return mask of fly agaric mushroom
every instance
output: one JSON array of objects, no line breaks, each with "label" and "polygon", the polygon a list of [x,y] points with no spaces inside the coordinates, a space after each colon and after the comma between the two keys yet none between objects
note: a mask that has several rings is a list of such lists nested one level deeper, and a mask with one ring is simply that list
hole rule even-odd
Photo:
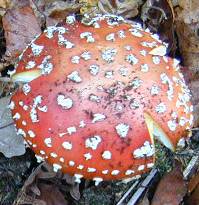
[{"label": "fly agaric mushroom", "polygon": [[19,134],[23,135],[26,141],[35,152],[38,160],[46,160],[53,165],[55,171],[59,170],[74,175],[78,183],[82,177],[95,180],[96,184],[103,180],[121,179],[140,175],[154,166],[154,136],[158,138],[163,144],[174,151],[180,138],[185,137],[193,122],[192,107],[190,100],[190,92],[186,85],[177,60],[166,57],[166,45],[159,40],[156,35],[151,34],[148,30],[143,30],[138,23],[127,23],[121,17],[111,16],[98,16],[88,23],[76,21],[74,17],[68,16],[65,23],[49,27],[41,35],[35,39],[23,53],[16,68],[16,72],[12,77],[14,81],[23,81],[23,86],[13,96],[11,102],[12,113]]}]

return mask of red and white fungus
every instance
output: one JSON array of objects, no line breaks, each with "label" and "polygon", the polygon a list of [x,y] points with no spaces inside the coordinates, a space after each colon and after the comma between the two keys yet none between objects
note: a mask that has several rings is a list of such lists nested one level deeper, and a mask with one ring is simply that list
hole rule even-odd
[{"label": "red and white fungus", "polygon": [[82,178],[93,179],[97,184],[104,180],[120,179],[139,176],[154,166],[154,135],[165,145],[174,151],[179,140],[186,135],[193,123],[192,106],[190,100],[190,92],[186,85],[177,60],[165,56],[167,45],[161,42],[157,36],[142,28],[138,23],[127,23],[121,17],[113,16],[99,16],[86,23],[75,20],[74,16],[68,16],[66,21],[56,26],[49,27],[29,45],[20,57],[15,73],[12,77],[14,81],[23,81],[23,86],[12,97],[10,106],[18,133],[24,136],[25,140],[36,154],[38,161],[46,160],[52,165],[55,171],[60,170],[75,176],[77,183]]}]

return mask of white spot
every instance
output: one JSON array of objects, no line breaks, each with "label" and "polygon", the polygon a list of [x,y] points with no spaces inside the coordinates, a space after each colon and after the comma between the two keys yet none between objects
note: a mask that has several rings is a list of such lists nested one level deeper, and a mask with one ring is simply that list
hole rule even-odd
[{"label": "white spot", "polygon": [[118,170],[113,170],[111,173],[111,175],[117,175],[121,172]]},{"label": "white spot", "polygon": [[92,150],[96,150],[98,146],[102,140],[100,136],[96,135],[93,135],[95,136],[86,139],[85,144],[86,148],[91,148]]},{"label": "white spot", "polygon": [[59,105],[64,109],[68,109],[72,108],[73,104],[73,102],[71,98],[67,97],[63,96],[65,95],[59,94],[57,97],[57,101],[58,105]]},{"label": "white spot", "polygon": [[40,150],[40,154],[45,155],[46,154],[44,150]]},{"label": "white spot", "polygon": [[134,89],[136,89],[140,87],[143,81],[137,77],[134,78],[134,79],[129,82],[129,86],[133,88]]},{"label": "white spot", "polygon": [[57,158],[58,155],[56,153],[52,152],[51,154],[50,152],[51,157],[56,158]]},{"label": "white spot", "polygon": [[147,166],[147,168],[152,168],[154,165],[154,163],[148,163]]},{"label": "white spot", "polygon": [[69,161],[69,166],[74,166],[75,164],[75,162],[73,161]]},{"label": "white spot", "polygon": [[157,65],[158,64],[160,63],[160,58],[157,56],[153,56],[152,59],[153,63]]},{"label": "white spot", "polygon": [[149,70],[149,66],[146,64],[142,64],[141,67],[141,71],[144,72],[148,72]]},{"label": "white spot", "polygon": [[49,138],[45,138],[44,141],[45,145],[48,147],[52,147],[52,140],[49,136]]},{"label": "white spot", "polygon": [[178,141],[177,146],[178,147],[184,148],[186,144],[185,138],[182,138]]},{"label": "white spot", "polygon": [[13,115],[13,119],[18,120],[22,117],[21,116],[18,112]]},{"label": "white spot", "polygon": [[91,94],[90,93],[89,98],[90,101],[98,103],[101,102],[101,98],[100,97],[93,94]]},{"label": "white spot", "polygon": [[125,77],[128,76],[128,69],[125,67],[121,67],[119,70],[119,74]]},{"label": "white spot", "polygon": [[88,43],[92,43],[96,41],[95,40],[93,37],[91,32],[84,32],[80,34],[80,37],[81,39],[86,38],[86,39]]},{"label": "white spot", "polygon": [[46,33],[46,37],[50,39],[53,38],[54,34],[57,29],[57,27],[55,26],[48,26],[50,27],[46,27],[48,28],[43,32]]},{"label": "white spot", "polygon": [[112,156],[112,153],[109,151],[107,150],[103,152],[102,157],[103,159],[110,160]]},{"label": "white spot", "polygon": [[134,48],[130,45],[127,45],[124,47],[127,51],[130,51]]},{"label": "white spot", "polygon": [[25,83],[22,88],[23,93],[26,95],[31,91],[31,88],[29,84],[27,83]]},{"label": "white spot", "polygon": [[134,56],[136,55],[130,54],[126,56],[125,60],[132,65],[134,65],[138,63],[138,59]]},{"label": "white spot", "polygon": [[104,181],[103,180],[102,178],[98,177],[94,177],[93,179],[95,182],[95,186],[98,186],[100,182]]},{"label": "white spot", "polygon": [[125,173],[125,175],[130,175],[136,173],[132,170],[127,170]]},{"label": "white spot", "polygon": [[180,117],[179,124],[180,126],[184,126],[185,125],[187,121],[185,117]]},{"label": "white spot", "polygon": [[152,85],[150,92],[152,96],[157,95],[158,95],[158,94],[160,90],[160,88],[156,85]]},{"label": "white spot", "polygon": [[62,157],[60,157],[59,161],[63,163],[65,162],[64,158]]},{"label": "white spot", "polygon": [[112,71],[107,71],[105,72],[105,76],[108,80],[109,79],[113,78],[114,72]]},{"label": "white spot", "polygon": [[130,102],[129,107],[132,109],[138,109],[140,106],[139,100],[138,102],[136,99],[132,99]]},{"label": "white spot", "polygon": [[17,130],[17,135],[22,135],[25,139],[26,135],[26,134],[24,130],[20,128],[20,129]]},{"label": "white spot", "polygon": [[160,78],[163,84],[167,84],[168,85],[168,89],[167,94],[169,100],[171,101],[174,96],[173,97],[174,92],[173,83],[169,78],[167,75],[168,74],[162,73],[160,76]]},{"label": "white spot", "polygon": [[111,33],[107,35],[106,38],[107,41],[115,41],[115,34],[113,33]]},{"label": "white spot", "polygon": [[26,112],[28,110],[28,106],[26,105],[24,105],[23,108]]},{"label": "white spot", "polygon": [[42,62],[38,67],[40,69],[41,69],[42,74],[45,75],[50,74],[53,69],[53,65],[50,61],[52,57],[52,56],[49,55],[45,57],[44,58]]},{"label": "white spot", "polygon": [[53,170],[54,172],[58,172],[58,170],[62,169],[62,166],[58,164],[54,163],[53,166]]},{"label": "white spot", "polygon": [[81,183],[81,178],[83,178],[83,175],[79,174],[74,174],[76,184],[77,183]]},{"label": "white spot", "polygon": [[155,109],[157,113],[164,113],[166,110],[166,106],[163,102],[159,104],[158,104]]},{"label": "white spot", "polygon": [[39,122],[39,121],[36,109],[34,108],[36,107],[32,107],[32,108],[30,112],[30,117],[32,122],[34,123]]},{"label": "white spot", "polygon": [[107,117],[103,114],[97,113],[95,114],[93,114],[93,118],[92,123],[100,122],[105,120],[106,118]]},{"label": "white spot", "polygon": [[124,30],[119,30],[117,33],[118,37],[122,39],[126,37],[125,32]]},{"label": "white spot", "polygon": [[103,169],[102,174],[107,175],[109,171],[108,170],[104,170]]},{"label": "white spot", "polygon": [[93,168],[88,167],[87,172],[90,172],[88,173],[92,172],[96,172],[96,170],[97,169]]},{"label": "white spot", "polygon": [[44,161],[44,157],[43,157],[39,155],[34,154],[36,155],[35,156],[37,160],[38,163],[40,163]]},{"label": "white spot", "polygon": [[147,51],[145,50],[141,50],[140,53],[142,56],[146,56],[147,55]]},{"label": "white spot", "polygon": [[35,67],[36,64],[35,61],[30,61],[26,64],[25,68],[28,69],[33,69],[31,68]]},{"label": "white spot", "polygon": [[113,48],[107,48],[103,50],[102,49],[101,55],[102,59],[108,63],[110,63],[114,61],[114,57],[116,56],[117,52],[117,50]]},{"label": "white spot", "polygon": [[86,51],[82,53],[81,56],[85,61],[86,59],[86,61],[91,59],[91,53],[88,51]]},{"label": "white spot", "polygon": [[27,123],[24,119],[22,122],[22,125],[26,126],[27,124]]},{"label": "white spot", "polygon": [[117,134],[122,138],[123,138],[127,137],[129,129],[129,125],[122,123],[119,124],[115,127],[116,129]]},{"label": "white spot", "polygon": [[68,127],[67,129],[67,133],[70,135],[76,132],[77,130],[75,126],[71,126],[73,127]]},{"label": "white spot", "polygon": [[96,76],[99,72],[100,69],[98,65],[93,64],[93,66],[92,64],[89,68],[89,72],[94,76]]},{"label": "white spot", "polygon": [[66,39],[65,39],[63,35],[59,34],[58,37],[58,44],[60,45],[64,45],[65,47],[65,48],[69,49],[74,47],[74,44]]},{"label": "white spot", "polygon": [[42,112],[47,112],[48,111],[48,107],[45,105],[46,106],[38,107],[40,106],[37,107],[39,111],[40,110]]},{"label": "white spot", "polygon": [[32,51],[34,56],[36,56],[40,55],[40,54],[42,51],[44,47],[44,46],[37,45],[34,43],[32,43],[31,46]]},{"label": "white spot", "polygon": [[144,145],[137,149],[133,151],[134,158],[139,158],[150,157],[154,155],[154,149],[153,145],[150,144],[149,141],[145,141],[144,144]]},{"label": "white spot", "polygon": [[14,101],[11,101],[8,106],[9,109],[13,110],[15,108],[15,104]]},{"label": "white spot", "polygon": [[172,120],[171,120],[167,122],[168,126],[171,131],[175,131],[177,126],[176,121]]},{"label": "white spot", "polygon": [[89,153],[85,153],[87,154],[84,154],[84,156],[86,160],[90,160],[92,157],[93,156]]},{"label": "white spot", "polygon": [[72,56],[71,58],[71,62],[74,64],[79,64],[80,58],[79,56]]},{"label": "white spot", "polygon": [[82,82],[82,80],[80,76],[78,71],[74,71],[66,77],[68,78],[68,79],[76,83],[78,83]]},{"label": "white spot", "polygon": [[151,42],[142,42],[140,43],[142,46],[152,48],[157,47],[157,42],[155,41]]},{"label": "white spot", "polygon": [[138,167],[138,171],[140,171],[144,170],[145,166],[146,165],[141,165]]},{"label": "white spot", "polygon": [[80,129],[81,128],[84,128],[86,125],[84,121],[82,119],[79,124]]},{"label": "white spot", "polygon": [[30,138],[34,138],[36,136],[34,132],[31,130],[29,130],[28,133]]},{"label": "white spot", "polygon": [[70,24],[74,24],[76,20],[74,15],[70,15],[66,17],[66,23]]},{"label": "white spot", "polygon": [[82,170],[84,167],[83,165],[78,165],[77,168],[78,169]]},{"label": "white spot", "polygon": [[66,141],[62,143],[62,147],[67,150],[71,150],[72,148],[72,144],[73,143],[69,142]]}]

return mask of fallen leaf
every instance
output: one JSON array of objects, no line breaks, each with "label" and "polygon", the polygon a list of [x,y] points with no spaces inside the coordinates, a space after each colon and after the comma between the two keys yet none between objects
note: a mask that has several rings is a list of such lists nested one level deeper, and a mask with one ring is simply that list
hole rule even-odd
[{"label": "fallen leaf", "polygon": [[69,204],[65,199],[64,195],[59,191],[59,188],[51,185],[45,184],[40,185],[42,184],[40,184],[39,188],[41,192],[41,194],[39,198],[41,200],[45,201],[46,205],[67,205]]},{"label": "fallen leaf", "polygon": [[161,0],[163,1],[155,0],[147,0],[145,4],[142,7],[141,14],[141,18],[144,22],[144,26],[148,27],[152,32],[160,34],[159,35],[161,40],[167,43],[168,43],[169,47],[167,50],[170,55],[174,56],[176,49],[176,40],[174,36],[174,14],[173,7],[170,1],[171,0]]},{"label": "fallen leaf", "polygon": [[75,183],[74,177],[64,174],[60,172],[56,173],[53,170],[52,166],[49,165],[45,162],[38,166],[25,182],[24,185],[19,193],[14,205],[22,205],[26,204],[39,205],[67,205],[68,203],[67,199],[65,198],[67,193],[71,193],[69,194],[76,200],[80,199],[79,187],[80,186]]},{"label": "fallen leaf", "polygon": [[193,192],[195,188],[199,185],[199,173],[196,174],[196,175],[191,178],[188,184],[188,191],[189,193]]},{"label": "fallen leaf", "polygon": [[190,196],[185,200],[185,204],[188,205],[198,205],[199,203],[199,186],[198,184]]},{"label": "fallen leaf", "polygon": [[65,19],[68,14],[77,12],[79,11],[81,6],[78,2],[77,0],[72,0],[70,1],[55,1],[48,3],[45,4],[45,7],[43,12],[46,17],[46,25],[49,26],[53,25]]},{"label": "fallen leaf", "polygon": [[5,97],[0,99],[0,152],[2,152],[5,156],[9,158],[15,156],[23,155],[25,152],[25,148],[24,141],[22,137],[23,136],[18,136],[16,133],[16,129],[15,129],[11,115],[11,113],[7,106],[8,106],[10,99],[10,97]]},{"label": "fallen leaf", "polygon": [[6,44],[6,56],[9,60],[13,60],[14,59],[24,50],[28,43],[30,43],[34,38],[37,35],[41,32],[41,30],[37,20],[32,9],[28,6],[25,7],[9,9],[3,18],[3,27],[5,32]]},{"label": "fallen leaf", "polygon": [[157,188],[153,197],[151,205],[179,205],[186,193],[187,189],[185,181],[183,179],[183,174],[181,170],[181,167],[177,162],[176,165],[174,169],[170,172],[164,175]]},{"label": "fallen leaf", "polygon": [[125,18],[131,18],[137,16],[139,11],[139,7],[143,2],[140,0],[122,0],[124,1],[116,0],[111,0],[113,1],[105,0],[101,0],[99,1],[98,2],[98,7],[100,12],[104,14],[108,14],[109,13],[123,16]]}]

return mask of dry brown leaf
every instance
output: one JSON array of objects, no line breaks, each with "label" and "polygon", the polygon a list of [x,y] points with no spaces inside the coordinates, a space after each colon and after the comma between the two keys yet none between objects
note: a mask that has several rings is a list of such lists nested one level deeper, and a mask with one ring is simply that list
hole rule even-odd
[{"label": "dry brown leaf", "polygon": [[3,9],[8,8],[9,3],[10,5],[10,0],[0,0],[0,8],[5,8]]},{"label": "dry brown leaf", "polygon": [[131,18],[136,16],[137,14],[138,16],[138,12],[139,6],[144,2],[141,0],[122,0],[124,1],[116,0],[111,0],[113,1],[105,0],[99,0],[98,3],[99,11],[104,14],[108,14],[108,13],[120,15],[126,18]]},{"label": "dry brown leaf", "polygon": [[2,152],[5,156],[9,158],[15,156],[23,155],[25,152],[25,148],[24,141],[22,137],[17,135],[16,132],[11,115],[10,111],[7,107],[9,103],[10,99],[9,97],[5,97],[0,99],[0,152]]},{"label": "dry brown leaf", "polygon": [[185,181],[183,181],[183,175],[181,170],[181,166],[178,164],[176,164],[175,168],[170,172],[166,174],[163,177],[158,186],[153,197],[151,205],[179,205],[185,195],[187,190]]},{"label": "dry brown leaf", "polygon": [[41,194],[39,198],[39,199],[44,201],[46,204],[47,205],[67,205],[69,204],[65,199],[64,195],[59,191],[59,188],[51,185],[45,184],[40,185],[42,184],[40,184],[39,188],[41,192]]},{"label": "dry brown leaf", "polygon": [[174,23],[173,25],[174,19],[174,13],[172,5],[170,1],[168,0],[164,0],[160,1],[156,0],[147,0],[145,4],[143,5],[141,13],[141,17],[143,21],[145,26],[149,28],[152,32],[157,33],[160,35],[161,40],[168,43],[169,47],[168,52],[172,55],[174,56],[176,49],[176,41],[174,37]]},{"label": "dry brown leaf", "polygon": [[6,44],[6,57],[12,60],[16,58],[24,49],[27,45],[29,43],[33,40],[35,36],[39,34],[41,32],[40,27],[32,9],[28,6],[20,8],[16,8],[8,10],[6,14],[3,18],[3,27],[5,32]]},{"label": "dry brown leaf", "polygon": [[38,166],[25,182],[23,187],[16,200],[15,201],[15,205],[21,205],[29,203],[29,204],[36,205],[67,205],[68,203],[69,202],[65,199],[65,195],[68,191],[74,199],[77,200],[80,198],[79,187],[74,181],[74,178],[68,175],[65,175],[60,172],[56,173],[53,171],[52,166],[51,166],[44,162]]},{"label": "dry brown leaf", "polygon": [[184,70],[184,75],[188,76],[193,97],[192,99],[193,101],[194,108],[195,126],[199,126],[199,98],[198,91],[199,71],[199,63],[198,58],[199,60],[199,1],[197,0],[182,0],[184,1],[179,1],[179,6],[175,8],[176,20],[175,22],[176,26],[176,32],[178,36],[180,51],[182,55],[183,60],[183,64],[188,69]]},{"label": "dry brown leaf", "polygon": [[199,203],[199,185],[198,185],[190,196],[185,200],[185,204],[188,205],[198,205]]},{"label": "dry brown leaf", "polygon": [[45,7],[43,12],[46,17],[46,25],[48,26],[53,25],[66,18],[67,15],[71,13],[74,13],[80,10],[81,5],[79,4],[77,0],[73,0],[69,1],[55,1],[48,3],[45,4]]}]

